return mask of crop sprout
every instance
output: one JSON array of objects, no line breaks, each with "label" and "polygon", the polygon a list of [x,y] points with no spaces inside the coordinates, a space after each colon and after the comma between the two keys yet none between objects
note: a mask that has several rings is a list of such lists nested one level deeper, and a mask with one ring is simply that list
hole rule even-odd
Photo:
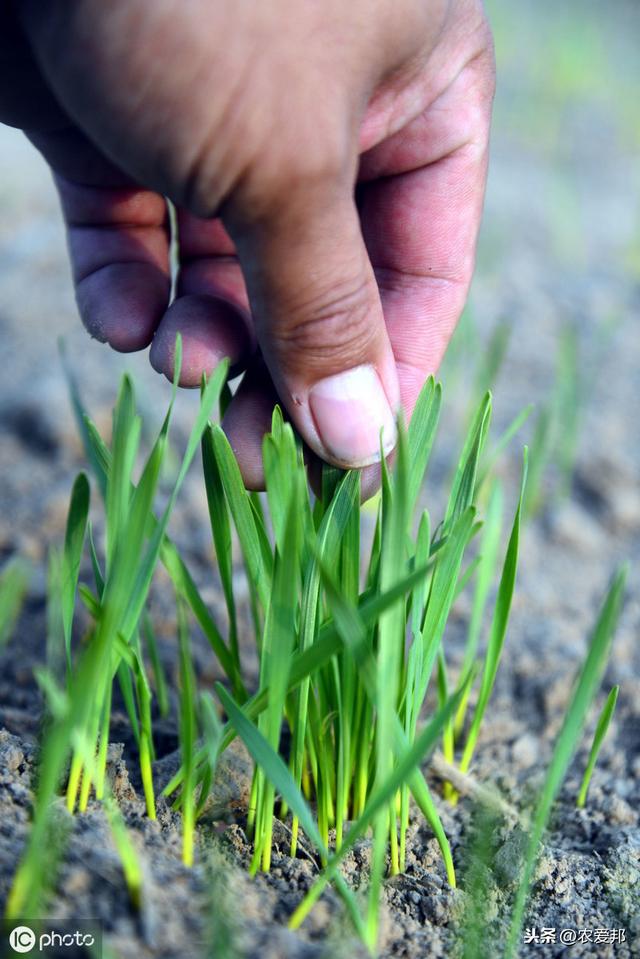
[{"label": "crop sprout", "polygon": [[516,953],[535,865],[538,857],[539,845],[547,825],[554,801],[557,796],[580,738],[588,709],[596,694],[608,657],[613,634],[619,615],[623,598],[627,572],[626,567],[622,567],[616,574],[603,602],[591,635],[587,656],[578,677],[552,756],[529,828],[522,872],[520,876],[518,889],[512,909],[504,959],[511,959]]},{"label": "crop sprout", "polygon": [[[113,682],[118,680],[140,751],[140,762],[148,815],[156,818],[150,765],[153,753],[150,723],[150,691],[141,650],[139,627],[154,571],[162,550],[172,551],[166,532],[171,511],[226,377],[226,364],[221,364],[207,385],[169,501],[159,520],[151,511],[164,457],[176,388],[166,417],[135,487],[132,478],[142,423],[135,412],[132,381],[124,376],[113,418],[112,449],[108,449],[92,424],[83,417],[82,424],[104,496],[107,542],[104,566],[99,561],[91,534],[88,538],[96,591],[84,590],[80,593],[95,621],[84,653],[68,672],[63,687],[49,671],[40,670],[38,676],[50,706],[51,726],[42,750],[30,837],[7,903],[8,916],[37,913],[44,880],[39,858],[51,839],[53,802],[65,771],[65,764],[71,759],[65,794],[69,810],[86,807],[92,789],[98,800],[107,796],[106,765]],[[61,582],[65,591],[76,593],[77,584],[76,543],[83,537],[72,532],[86,525],[84,481],[77,480],[71,502],[64,547],[68,555],[63,564],[74,579]]]},{"label": "crop sprout", "polygon": [[[595,696],[609,656],[612,639],[619,615],[624,592],[627,570],[623,565],[617,572],[603,600],[589,639],[587,655],[578,673],[560,731],[542,783],[532,809],[522,812],[513,808],[505,809],[497,794],[490,801],[478,802],[474,813],[475,825],[473,836],[466,849],[464,883],[466,895],[462,919],[457,932],[462,959],[483,959],[490,956],[512,959],[517,956],[524,918],[541,841],[548,824],[554,802],[565,779],[584,728],[587,712]],[[496,936],[495,917],[488,921],[486,907],[491,898],[491,887],[498,869],[492,844],[492,836],[501,823],[502,815],[522,832],[525,840],[516,893],[504,916],[506,933]],[[609,694],[598,720],[587,766],[577,800],[578,807],[584,805],[591,775],[604,737],[614,711],[619,687],[614,686]]]},{"label": "crop sprout", "polygon": [[20,558],[13,558],[6,565],[0,574],[0,651],[5,645],[9,639],[23,604],[28,585],[29,576],[26,564]]},{"label": "crop sprout", "polygon": [[[525,447],[520,490],[504,557],[499,563],[504,508],[502,487],[492,477],[491,466],[522,421],[522,413],[487,452],[492,396],[486,391],[471,421],[441,522],[434,526],[428,511],[418,506],[440,414],[442,388],[431,378],[424,387],[407,430],[401,424],[394,466],[382,465],[382,489],[370,548],[365,558],[362,544],[359,473],[323,468],[321,493],[314,502],[309,494],[301,444],[277,407],[263,449],[267,500],[245,490],[235,456],[221,427],[211,422],[214,409],[228,402],[227,365],[222,363],[202,389],[200,408],[165,509],[157,516],[153,504],[166,457],[175,390],[160,432],[134,483],[141,428],[130,378],[124,377],[114,412],[111,445],[107,446],[85,413],[72,377],[71,396],[89,460],[104,503],[105,551],[99,555],[90,521],[90,485],[81,473],[73,486],[62,553],[52,558],[50,579],[57,589],[49,645],[62,649],[64,681],[50,668],[37,671],[51,717],[40,763],[32,829],[7,905],[8,918],[37,915],[45,891],[39,857],[55,829],[53,800],[63,788],[69,812],[85,810],[92,796],[104,802],[132,903],[140,903],[142,877],[135,850],[109,788],[106,763],[114,685],[125,705],[137,747],[147,815],[156,818],[152,701],[165,716],[169,697],[146,600],[157,565],[163,565],[175,588],[178,626],[180,768],[163,792],[183,814],[183,863],[192,865],[197,849],[195,828],[215,779],[218,758],[238,736],[255,763],[246,826],[253,843],[251,874],[270,869],[274,818],[289,818],[292,856],[304,838],[315,849],[320,873],[289,921],[299,927],[329,882],[338,890],[357,931],[372,952],[377,948],[382,882],[405,868],[411,799],[437,838],[449,884],[457,884],[451,849],[422,767],[440,740],[447,762],[468,770],[492,694],[508,625],[515,582],[528,461]],[[200,444],[212,535],[227,614],[225,623],[217,623],[166,529],[178,494]],[[618,582],[615,602],[596,631],[598,657],[557,746],[562,747],[531,830],[533,858],[588,704],[617,613],[622,587]],[[241,615],[232,563],[233,531],[242,553],[259,668],[257,689],[248,688],[241,653],[249,638],[240,632]],[[453,685],[442,639],[456,598],[475,580],[472,611],[461,668]],[[211,690],[198,691],[190,644],[190,617],[198,623],[226,677]],[[366,901],[356,896],[339,871],[344,856],[369,831],[373,838]],[[78,654],[72,648],[74,612],[79,596],[93,622]],[[78,582],[85,549],[91,562],[93,586]],[[497,578],[485,651],[480,651],[480,637]],[[477,494],[486,485],[486,519],[480,520]],[[178,339],[174,383],[178,381],[181,351]],[[458,794],[449,783],[444,793],[455,803]],[[517,900],[514,924],[525,903]]]},{"label": "crop sprout", "polygon": [[602,745],[615,711],[620,687],[616,685],[610,690],[598,719],[587,763],[576,802],[577,807],[581,808],[585,806],[588,792],[592,776]]}]

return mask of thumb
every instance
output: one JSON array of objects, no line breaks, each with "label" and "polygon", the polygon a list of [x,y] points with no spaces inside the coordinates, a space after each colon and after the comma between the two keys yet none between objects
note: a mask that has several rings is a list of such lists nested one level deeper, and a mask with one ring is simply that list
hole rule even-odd
[{"label": "thumb", "polygon": [[229,227],[237,246],[247,285],[259,343],[277,391],[299,433],[311,449],[323,459],[341,467],[360,467],[379,461],[381,448],[386,456],[396,444],[395,418],[400,399],[395,362],[387,334],[377,284],[361,233],[360,224],[348,177],[327,174],[289,178],[282,190],[273,190],[267,203],[253,202],[245,205],[251,216],[233,216]]}]

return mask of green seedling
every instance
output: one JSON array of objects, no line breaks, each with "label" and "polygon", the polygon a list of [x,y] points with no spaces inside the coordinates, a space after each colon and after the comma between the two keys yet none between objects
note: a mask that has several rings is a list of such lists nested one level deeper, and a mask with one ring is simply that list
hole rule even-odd
[{"label": "green seedling", "polygon": [[[88,520],[90,486],[82,473],[73,488],[63,552],[52,564],[59,600],[54,617],[67,676],[64,690],[49,670],[41,674],[53,722],[44,746],[32,834],[9,901],[9,915],[26,914],[40,899],[36,849],[49,833],[51,801],[63,785],[69,810],[85,810],[92,795],[109,802],[105,771],[114,682],[118,687],[139,751],[141,776],[149,818],[157,814],[151,769],[154,755],[152,713],[154,696],[162,713],[169,708],[168,691],[146,602],[155,567],[162,562],[173,584],[177,600],[181,768],[165,790],[183,816],[183,861],[194,862],[196,822],[206,807],[219,756],[237,734],[243,739],[255,763],[246,825],[254,843],[251,872],[270,869],[274,816],[290,817],[292,854],[303,837],[315,850],[322,871],[319,880],[295,914],[293,924],[300,924],[329,881],[337,888],[358,931],[373,952],[378,938],[380,896],[384,878],[404,870],[411,796],[437,838],[449,883],[457,882],[449,843],[421,767],[440,735],[451,755],[475,675],[481,673],[481,689],[462,762],[469,763],[491,692],[505,635],[515,578],[524,479],[498,592],[486,662],[478,658],[480,624],[496,569],[502,514],[501,490],[489,484],[489,503],[484,530],[476,500],[491,415],[491,395],[485,393],[472,419],[454,475],[443,521],[433,528],[428,512],[415,513],[440,418],[441,388],[431,378],[422,391],[408,430],[400,424],[394,468],[382,467],[382,487],[369,554],[362,552],[359,473],[324,469],[321,496],[311,502],[301,445],[277,407],[263,446],[266,498],[246,492],[235,457],[222,429],[209,421],[214,404],[227,401],[224,365],[203,386],[201,407],[165,511],[157,518],[152,507],[165,463],[171,408],[135,483],[142,424],[135,410],[133,386],[125,376],[115,409],[111,444],[108,448],[83,410],[76,387],[71,381],[72,401],[104,506],[105,551],[98,552]],[[182,481],[199,444],[202,450],[206,494],[226,611],[225,623],[217,623],[166,530]],[[442,640],[453,605],[476,576],[473,617],[461,676],[452,684]],[[240,615],[231,552],[235,533],[243,560],[259,667],[258,688],[249,694],[240,653]],[[216,689],[228,721],[224,726],[208,693],[198,693],[189,640],[189,616],[199,624],[226,678]],[[370,830],[374,841],[364,914],[337,868],[343,856]],[[72,644],[73,611],[79,596],[93,623],[77,655]],[[114,829],[132,899],[140,896],[134,860],[115,819]],[[88,551],[94,582],[78,583],[83,551]],[[439,712],[424,716],[432,681],[439,689]],[[469,548],[483,528],[479,555],[468,559]],[[288,730],[289,751],[282,753],[282,731]],[[61,779],[68,757],[72,761],[66,783]],[[181,358],[177,343],[176,382]]]},{"label": "green seedling", "polygon": [[[138,710],[142,771],[149,814],[153,816],[153,797],[150,772],[150,755],[143,754],[143,746],[150,733],[147,693],[139,641],[139,627],[152,579],[164,543],[169,519],[187,472],[226,377],[226,365],[222,363],[207,385],[176,480],[160,519],[154,519],[152,507],[166,447],[171,407],[136,484],[132,480],[141,422],[135,413],[133,386],[125,376],[115,410],[112,446],[108,451],[92,425],[82,419],[105,496],[107,543],[104,572],[97,567],[96,621],[85,648],[69,677],[64,709],[55,714],[42,750],[32,829],[6,905],[8,918],[37,914],[43,887],[40,854],[50,840],[53,802],[61,783],[66,761],[71,755],[71,767],[66,791],[68,808],[75,808],[77,801],[84,803],[91,785],[99,797],[103,791],[112,685],[119,678],[126,700],[133,686]],[[180,362],[180,345],[178,341],[176,371]]]},{"label": "green seedling", "polygon": [[90,503],[90,488],[86,474],[80,472],[73,486],[67,520],[64,547],[62,555],[59,590],[67,671],[69,677],[72,667],[71,656],[72,629],[81,559],[85,541]]},{"label": "green seedling", "polygon": [[534,409],[534,404],[530,404],[521,410],[500,435],[494,445],[491,451],[484,457],[480,471],[478,481],[478,487],[482,486],[487,478],[491,475],[494,467],[512,440],[528,419]]},{"label": "green seedling", "polygon": [[465,898],[461,919],[456,930],[459,949],[457,954],[463,959],[488,959],[500,956],[495,941],[495,917],[488,912],[487,904],[490,899],[490,881],[495,860],[493,834],[501,822],[495,811],[479,805],[473,809],[472,825],[467,834],[467,843],[464,851],[465,863],[463,886]]},{"label": "green seedling", "polygon": [[121,863],[130,900],[134,909],[138,910],[141,906],[143,879],[141,864],[118,805],[112,797],[108,796],[103,803],[110,826],[115,846]]},{"label": "green seedling", "polygon": [[590,783],[600,750],[615,711],[620,687],[616,685],[610,691],[599,717],[596,728],[585,771],[577,798],[576,805],[580,808],[584,807]]},{"label": "green seedling", "polygon": [[587,712],[596,694],[608,657],[613,634],[617,624],[622,603],[626,578],[626,568],[622,568],[616,575],[604,601],[590,639],[588,654],[580,673],[561,729],[534,813],[529,833],[522,872],[513,908],[504,959],[511,959],[516,953],[534,869],[539,853],[539,845],[547,825],[553,805],[566,774],[580,738]]},{"label": "green seedling", "polygon": [[200,800],[195,815],[196,819],[200,816],[205,807],[210,790],[215,778],[218,757],[221,751],[224,732],[224,728],[220,720],[213,700],[208,693],[202,692],[199,698],[199,714],[208,762],[203,768],[199,782],[200,790]]},{"label": "green seedling", "polygon": [[476,745],[484,716],[491,696],[497,673],[509,619],[514,590],[518,559],[521,517],[526,487],[528,457],[526,446],[525,451],[520,495],[506,553],[496,600],[488,645],[484,662],[478,699],[460,763],[461,772],[466,772],[469,768]]},{"label": "green seedling", "polygon": [[27,565],[24,561],[17,558],[9,561],[0,573],[0,650],[4,647],[9,640],[16,621],[19,615],[26,593],[29,577]]},{"label": "green seedling", "polygon": [[[518,814],[517,810],[484,801],[475,810],[475,827],[464,857],[466,864],[463,880],[465,906],[456,933],[460,954],[466,959],[489,956],[511,959],[518,954],[518,944],[540,846],[555,802],[580,739],[586,715],[596,694],[600,679],[606,666],[624,592],[625,569],[616,575],[604,601],[591,635],[588,652],[578,676],[539,796],[530,817]],[[498,918],[507,931],[506,942],[501,942],[488,934],[496,929],[496,916],[487,917],[487,903],[495,900],[496,873],[499,869],[495,856],[502,843],[493,840],[494,830],[504,828],[502,817],[505,813],[512,826],[514,817],[520,820],[517,829],[521,831],[525,842],[520,875],[514,901],[501,908]],[[594,761],[614,708],[617,690],[614,686],[608,697],[598,723],[592,754]]]},{"label": "green seedling", "polygon": [[194,851],[194,832],[196,804],[193,761],[196,735],[196,684],[190,650],[187,616],[183,601],[178,597],[178,621],[180,688],[179,731],[182,761],[185,777],[184,783],[183,824],[183,863],[188,866],[193,865]]},{"label": "green seedling", "polygon": [[[501,484],[496,482],[491,493],[481,536],[479,559],[476,569],[472,609],[467,634],[461,675],[467,675],[476,661],[484,615],[489,593],[494,580],[502,525],[503,497]],[[463,692],[458,712],[455,718],[454,733],[455,738],[459,738],[462,733],[471,686],[469,685]]]},{"label": "green seedling", "polygon": [[[441,404],[441,388],[431,380],[422,392],[408,431],[401,429],[393,471],[383,468],[381,497],[370,553],[362,563],[358,474],[324,469],[322,497],[310,503],[300,444],[277,408],[263,448],[268,513],[244,488],[236,460],[221,428],[211,424],[203,436],[203,459],[209,508],[228,617],[227,637],[219,627],[215,645],[229,652],[220,661],[229,683],[218,694],[231,723],[215,750],[216,757],[236,733],[244,739],[256,763],[246,822],[255,847],[250,871],[269,870],[274,815],[291,816],[291,850],[295,855],[301,828],[326,870],[324,883],[335,880],[330,864],[347,851],[355,836],[349,825],[370,813],[366,827],[373,831],[373,853],[366,911],[361,931],[372,950],[377,939],[379,899],[384,876],[404,869],[410,795],[432,828],[440,846],[448,880],[456,884],[449,842],[417,761],[398,778],[399,759],[419,742],[421,717],[435,667],[445,675],[442,641],[451,607],[482,562],[463,563],[469,546],[481,528],[475,503],[480,464],[489,430],[491,397],[485,394],[471,424],[454,477],[444,520],[433,533],[427,512],[422,514],[414,534],[414,513],[435,436]],[[237,646],[237,604],[231,572],[232,527],[236,532],[245,567],[260,668],[258,690],[250,698],[242,681]],[[482,682],[488,700],[506,630],[516,568],[519,505],[494,617],[491,667]],[[164,790],[184,812],[192,807],[193,781],[202,783],[212,750],[200,746]],[[455,715],[473,680],[473,668],[461,680],[452,698],[441,682],[441,729],[452,736]],[[489,556],[480,572],[479,606],[483,608],[495,568],[495,542],[500,532],[493,504],[485,543]],[[173,569],[174,583],[197,620],[202,620],[201,600],[195,588],[186,588]],[[282,729],[289,727],[288,777],[285,788],[279,754]],[[469,659],[475,660],[479,625],[475,624]],[[477,737],[486,701],[472,727]],[[311,901],[295,915],[302,922]],[[310,826],[309,809],[316,811]]]}]

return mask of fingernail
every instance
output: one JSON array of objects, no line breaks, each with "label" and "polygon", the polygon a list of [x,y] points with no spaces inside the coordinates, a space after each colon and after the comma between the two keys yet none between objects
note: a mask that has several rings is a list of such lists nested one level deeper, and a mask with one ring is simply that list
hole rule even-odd
[{"label": "fingernail", "polygon": [[310,409],[320,438],[329,456],[338,464],[345,467],[361,467],[380,461],[382,430],[382,448],[385,456],[395,447],[397,436],[395,419],[380,380],[374,368],[369,365],[363,365],[323,379],[313,386],[309,394]]}]

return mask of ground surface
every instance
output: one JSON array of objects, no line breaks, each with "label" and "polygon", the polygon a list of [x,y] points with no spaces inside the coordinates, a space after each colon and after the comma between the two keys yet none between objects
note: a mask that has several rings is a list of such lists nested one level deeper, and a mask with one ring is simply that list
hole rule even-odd
[{"label": "ground surface", "polygon": [[[506,360],[495,386],[496,421],[504,425],[526,403],[539,401],[553,384],[558,330],[568,323],[575,329],[586,397],[580,411],[580,442],[570,498],[544,509],[526,527],[516,597],[505,657],[473,771],[478,781],[494,784],[517,811],[526,808],[545,770],[598,602],[615,567],[624,558],[632,562],[627,598],[603,689],[621,683],[618,710],[594,777],[586,811],[575,810],[575,797],[589,742],[588,735],[563,789],[538,870],[526,926],[561,929],[596,930],[626,929],[626,942],[523,943],[521,956],[640,956],[640,599],[638,563],[640,556],[640,353],[639,130],[637,115],[639,10],[636,3],[611,3],[604,14],[587,3],[535,15],[525,2],[514,12],[497,0],[489,6],[495,21],[500,71],[490,188],[469,326],[443,373],[448,410],[425,498],[437,503],[457,445],[467,400],[464,387],[473,358],[501,317],[514,325]],[[87,402],[101,426],[106,425],[121,369],[134,370],[142,411],[156,425],[167,399],[166,384],[148,369],[145,357],[121,358],[87,339],[76,321],[55,198],[43,166],[19,135],[0,129],[0,437],[0,563],[17,553],[31,560],[33,571],[26,610],[0,664],[0,897],[5,897],[27,828],[39,706],[31,668],[45,656],[45,551],[60,542],[72,476],[83,464],[56,349],[57,336],[64,335]],[[286,834],[277,837],[274,867],[268,878],[250,882],[241,871],[250,854],[241,819],[222,832],[206,822],[200,832],[199,865],[191,872],[180,865],[179,822],[166,808],[155,825],[146,821],[126,741],[125,760],[114,745],[110,769],[145,869],[143,910],[131,910],[104,816],[97,806],[76,820],[49,915],[70,921],[89,916],[100,921],[115,957],[153,959],[226,954],[284,959],[360,954],[332,896],[322,902],[301,935],[286,932],[285,921],[315,873],[312,861],[286,857]],[[416,817],[406,875],[387,884],[381,953],[390,957],[451,956],[464,894],[447,888],[433,837]],[[489,828],[496,867],[487,904],[492,939],[477,943],[469,956],[495,956],[502,907],[513,892],[522,840],[516,817]],[[209,600],[217,602],[203,492],[194,477],[177,512],[174,532]],[[461,876],[473,828],[471,803],[464,799],[455,810],[438,801]],[[160,778],[177,745],[175,723],[159,729]],[[462,601],[445,642],[455,661],[469,608]],[[507,489],[515,491],[520,455],[516,441],[503,467]],[[366,874],[366,843],[346,863],[355,884]],[[176,445],[187,428],[196,398],[181,398]],[[210,683],[216,668],[203,645],[199,654],[200,679]],[[173,622],[167,621],[163,649],[169,664],[173,663]],[[162,587],[156,591],[156,618],[163,620]],[[242,776],[220,786],[242,792]],[[116,721],[113,740],[126,739]],[[436,797],[440,780],[430,771]]]}]

